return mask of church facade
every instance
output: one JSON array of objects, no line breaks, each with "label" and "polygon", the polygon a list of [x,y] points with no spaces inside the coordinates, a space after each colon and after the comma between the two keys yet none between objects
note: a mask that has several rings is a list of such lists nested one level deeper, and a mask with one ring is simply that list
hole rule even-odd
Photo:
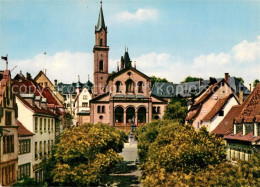
[{"label": "church facade", "polygon": [[103,12],[101,3],[97,26],[95,26],[95,45],[93,49],[94,57],[94,79],[93,98],[90,102],[90,119],[92,123],[99,123],[97,122],[107,123],[113,126],[120,127],[130,127],[133,123],[137,126],[141,126],[146,123],[150,122],[154,119],[160,119],[163,117],[165,108],[167,104],[167,101],[156,96],[151,93],[151,83],[149,77],[134,67],[129,56],[128,50],[126,50],[124,56],[122,56],[120,66],[117,67],[117,72],[108,73],[109,66],[108,61],[109,47],[107,44],[107,28],[105,24]]}]

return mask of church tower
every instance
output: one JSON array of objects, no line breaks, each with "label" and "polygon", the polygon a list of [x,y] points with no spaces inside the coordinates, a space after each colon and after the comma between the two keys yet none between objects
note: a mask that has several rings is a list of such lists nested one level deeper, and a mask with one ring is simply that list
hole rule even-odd
[{"label": "church tower", "polygon": [[94,57],[94,97],[98,96],[104,93],[104,89],[108,76],[108,58],[109,46],[107,46],[107,28],[105,25],[104,17],[102,7],[102,0],[100,3],[100,10],[97,24],[95,27],[95,45],[93,49]]}]

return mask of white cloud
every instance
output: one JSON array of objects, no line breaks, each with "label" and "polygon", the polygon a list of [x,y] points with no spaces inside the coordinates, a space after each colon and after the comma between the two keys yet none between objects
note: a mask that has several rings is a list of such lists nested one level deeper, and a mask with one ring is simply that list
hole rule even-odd
[{"label": "white cloud", "polygon": [[62,52],[59,52],[52,56],[41,54],[36,55],[34,58],[25,60],[18,60],[10,61],[10,67],[18,66],[12,73],[13,76],[21,70],[25,74],[27,72],[31,73],[34,78],[40,70],[47,69],[47,75],[52,81],[56,79],[65,83],[69,83],[77,81],[78,74],[83,82],[88,80],[88,73],[92,79],[93,71],[93,54],[89,53],[83,53],[79,52],[73,53],[66,51]]},{"label": "white cloud", "polygon": [[[213,53],[209,54],[205,54],[195,57],[192,62],[187,62],[170,54],[153,52],[136,57],[130,56],[134,64],[136,60],[137,69],[150,76],[154,75],[159,77],[166,78],[174,83],[178,83],[184,79],[187,75],[200,77],[207,79],[210,77],[215,77],[219,78],[224,77],[224,73],[229,72],[231,76],[235,76],[244,78],[246,84],[253,81],[255,79],[260,77],[260,60],[258,51],[260,50],[259,43],[260,37],[258,37],[256,41],[252,42],[244,41],[236,45],[228,52],[222,52],[218,54]],[[31,59],[10,61],[10,67],[19,66],[12,72],[13,76],[21,70],[25,73],[30,72],[34,77],[40,70],[47,69],[47,75],[52,80],[56,79],[65,83],[69,83],[77,81],[77,76],[80,75],[82,81],[86,81],[89,74],[92,81],[93,73],[93,53],[80,53],[82,52],[73,53],[66,51],[64,52],[59,52],[52,56],[40,54]],[[109,59],[109,72],[115,71],[117,64],[120,60],[120,54],[118,59]],[[245,61],[251,63],[241,63]]]},{"label": "white cloud", "polygon": [[257,60],[260,60],[260,36],[258,36],[256,41],[254,42],[248,42],[247,40],[243,40],[243,41],[232,48],[233,56],[234,54],[234,59],[240,62],[253,62]]},{"label": "white cloud", "polygon": [[156,20],[158,17],[158,11],[155,9],[138,9],[135,13],[131,13],[127,11],[122,12],[115,15],[115,17],[117,21],[125,21],[129,20],[134,21],[138,21],[140,22],[150,20]]}]

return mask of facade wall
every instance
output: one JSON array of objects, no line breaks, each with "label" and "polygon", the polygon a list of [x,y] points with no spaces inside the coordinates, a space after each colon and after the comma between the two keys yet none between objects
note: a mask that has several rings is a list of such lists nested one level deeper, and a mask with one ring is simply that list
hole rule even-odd
[{"label": "facade wall", "polygon": [[[206,100],[203,104],[200,112],[194,121],[193,120],[192,126],[196,129],[200,128],[202,124],[202,120],[213,108],[219,99],[225,98],[225,97],[229,96],[230,93],[232,93],[230,88],[226,85],[228,84],[225,84],[222,86]],[[197,101],[200,98],[196,98]]]},{"label": "facade wall", "polygon": [[[75,105],[77,112],[77,113],[83,110],[90,111],[90,104],[89,102],[92,98],[91,94],[89,93],[88,89],[84,88],[79,95],[77,99],[77,101],[75,101]],[[88,105],[87,107],[82,105],[85,103],[89,104]]]},{"label": "facade wall", "polygon": [[238,104],[237,100],[233,97],[229,99],[223,108],[224,114],[224,116],[219,116],[219,114],[216,115],[211,121],[209,126],[208,127],[209,132],[212,132],[220,123],[224,118],[227,113],[229,112],[232,107],[233,106]]},{"label": "facade wall", "polygon": [[22,154],[19,150],[18,161],[18,178],[19,176],[19,172],[23,172],[21,171],[19,171],[19,166],[20,166],[30,163],[30,173],[29,177],[33,177],[33,166],[32,162],[34,158],[34,147],[33,145],[34,141],[33,136],[26,136],[24,137],[19,137],[19,148],[20,146],[20,141],[25,140],[30,140],[30,152],[28,153]]}]

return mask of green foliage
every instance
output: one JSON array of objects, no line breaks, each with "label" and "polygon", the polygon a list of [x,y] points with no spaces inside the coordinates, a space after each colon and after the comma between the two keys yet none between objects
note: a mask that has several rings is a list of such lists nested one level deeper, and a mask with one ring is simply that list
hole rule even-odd
[{"label": "green foliage", "polygon": [[122,160],[122,157],[117,154],[117,153],[122,151],[126,137],[125,133],[105,124],[86,124],[82,126],[67,130],[61,135],[60,140],[53,151],[52,157],[47,161],[46,165],[47,167],[52,165],[55,167],[50,167],[50,173],[46,173],[50,176],[48,178],[53,180],[53,184],[74,186],[82,186],[97,185],[106,177],[107,177],[110,171],[116,164]]},{"label": "green foliage", "polygon": [[225,144],[222,139],[217,137],[206,130],[206,128],[202,128],[198,131],[194,131],[193,127],[184,125],[171,121],[154,121],[151,123],[147,124],[138,131],[138,151],[140,159],[143,163],[141,166],[142,171],[142,182],[144,186],[245,186],[255,186],[259,184],[260,172],[260,164],[259,159],[254,158],[249,162],[238,162],[237,165],[229,163],[225,160],[226,154]]},{"label": "green foliage", "polygon": [[203,80],[202,78],[196,77],[187,76],[182,82],[182,83],[189,82],[199,81],[200,79]]},{"label": "green foliage", "polygon": [[244,84],[244,82],[243,78],[239,77],[236,77],[236,79],[240,81],[240,83]]},{"label": "green foliage", "polygon": [[170,82],[165,78],[160,78],[155,76],[151,76],[150,78],[151,84],[152,87],[154,84],[155,83],[161,82],[166,83]]},{"label": "green foliage", "polygon": [[259,79],[255,79],[253,83],[253,87],[256,87],[259,83],[260,82]]},{"label": "green foliage", "polygon": [[187,107],[187,101],[183,98],[177,97],[173,97],[171,101],[167,106],[165,110],[164,117],[162,118],[169,120],[173,120],[177,122],[184,123],[186,115],[187,115],[188,108]]},{"label": "green foliage", "polygon": [[43,184],[37,182],[33,179],[28,177],[25,177],[20,180],[15,184],[12,186],[43,186]]}]

